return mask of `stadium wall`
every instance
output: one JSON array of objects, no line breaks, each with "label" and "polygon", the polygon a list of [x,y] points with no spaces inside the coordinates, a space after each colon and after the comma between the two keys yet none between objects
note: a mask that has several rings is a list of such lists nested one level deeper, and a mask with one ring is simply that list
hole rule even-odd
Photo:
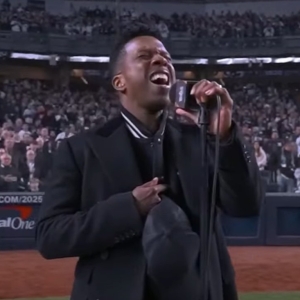
[{"label": "stadium wall", "polygon": [[[300,246],[300,203],[298,194],[281,194],[275,193],[266,195],[259,217],[247,218],[233,218],[223,215],[221,217],[225,235],[229,245],[242,246]],[[36,220],[40,206],[43,200],[43,193],[0,193],[0,250],[12,250],[34,249],[34,229]]]}]

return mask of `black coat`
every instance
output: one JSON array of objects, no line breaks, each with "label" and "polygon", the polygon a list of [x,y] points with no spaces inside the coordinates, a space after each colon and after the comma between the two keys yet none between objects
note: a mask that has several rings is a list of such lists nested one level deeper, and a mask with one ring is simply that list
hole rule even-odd
[{"label": "black coat", "polygon": [[[78,135],[64,141],[56,154],[50,182],[45,195],[36,229],[37,248],[46,259],[69,257],[79,257],[75,273],[75,278],[71,300],[88,300],[143,300],[146,269],[146,265],[141,242],[141,235],[143,231],[143,223],[136,209],[131,191],[142,182],[129,138],[127,129],[123,119],[119,117],[98,128]],[[218,194],[218,207],[228,214],[237,217],[253,216],[258,214],[262,195],[260,178],[255,158],[234,125],[231,142],[220,146],[220,156]],[[178,169],[186,203],[190,210],[199,212],[199,189],[201,173],[196,162],[200,159],[199,131],[196,126],[180,124],[169,119],[165,130],[172,139]],[[234,273],[218,217],[217,216],[212,244],[210,279],[221,287],[224,300],[237,300]],[[208,154],[213,158],[213,146]]]}]

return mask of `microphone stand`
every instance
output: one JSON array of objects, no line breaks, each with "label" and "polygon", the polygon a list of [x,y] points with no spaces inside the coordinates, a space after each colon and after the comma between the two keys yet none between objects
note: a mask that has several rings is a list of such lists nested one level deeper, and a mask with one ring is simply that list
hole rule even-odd
[{"label": "microphone stand", "polygon": [[209,110],[206,103],[199,104],[199,112],[198,125],[200,129],[200,141],[201,145],[200,152],[201,150],[200,168],[201,172],[200,197],[200,206],[199,204],[200,212],[199,216],[200,218],[199,222],[200,246],[199,258],[200,280],[200,300],[208,300],[209,288],[208,272],[207,265],[208,267],[209,252],[209,227],[210,223],[209,182],[209,167],[207,151],[207,135],[209,123]]}]

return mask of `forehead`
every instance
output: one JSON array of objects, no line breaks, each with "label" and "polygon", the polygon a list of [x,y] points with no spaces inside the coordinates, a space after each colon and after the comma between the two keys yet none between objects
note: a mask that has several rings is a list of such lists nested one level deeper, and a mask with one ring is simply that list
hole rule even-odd
[{"label": "forehead", "polygon": [[168,52],[162,42],[155,38],[156,37],[146,36],[141,36],[133,39],[126,44],[124,48],[127,54],[135,54],[141,51],[157,51],[164,52],[168,53]]}]

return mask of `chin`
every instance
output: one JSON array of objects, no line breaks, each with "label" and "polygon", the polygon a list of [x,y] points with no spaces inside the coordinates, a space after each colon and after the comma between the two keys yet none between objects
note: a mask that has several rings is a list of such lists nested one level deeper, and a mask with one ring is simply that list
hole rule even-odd
[{"label": "chin", "polygon": [[165,109],[166,108],[170,105],[170,101],[169,98],[161,98],[153,101],[150,101],[148,106],[148,110],[154,113],[158,112]]}]

